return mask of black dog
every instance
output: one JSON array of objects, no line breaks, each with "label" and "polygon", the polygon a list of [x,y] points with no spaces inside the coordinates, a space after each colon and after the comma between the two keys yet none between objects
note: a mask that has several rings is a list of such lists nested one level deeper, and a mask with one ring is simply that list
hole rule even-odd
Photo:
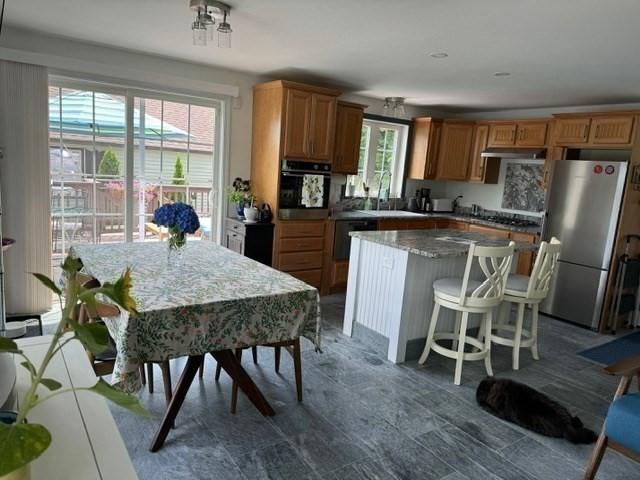
[{"label": "black dog", "polygon": [[476,394],[476,400],[481,407],[493,415],[545,436],[565,438],[573,443],[584,444],[589,444],[596,441],[597,435],[592,431],[584,427],[580,419],[571,415],[567,409],[547,396],[526,385],[507,379],[496,379],[488,376],[478,386]]}]

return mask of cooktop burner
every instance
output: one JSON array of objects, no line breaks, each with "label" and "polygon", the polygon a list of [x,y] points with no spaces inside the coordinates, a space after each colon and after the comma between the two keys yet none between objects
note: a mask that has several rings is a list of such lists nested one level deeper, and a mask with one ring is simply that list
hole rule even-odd
[{"label": "cooktop burner", "polygon": [[484,217],[484,220],[504,225],[507,225],[519,227],[523,227],[538,226],[538,223],[530,220],[501,216],[490,216],[488,217]]}]

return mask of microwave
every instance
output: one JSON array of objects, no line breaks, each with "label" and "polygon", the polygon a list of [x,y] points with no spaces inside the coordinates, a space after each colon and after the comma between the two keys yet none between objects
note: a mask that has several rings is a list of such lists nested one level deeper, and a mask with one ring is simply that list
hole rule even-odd
[{"label": "microwave", "polygon": [[329,199],[331,180],[331,164],[294,160],[283,160],[281,166],[279,192],[278,218],[282,220],[295,219],[319,219],[328,217],[329,209]]}]

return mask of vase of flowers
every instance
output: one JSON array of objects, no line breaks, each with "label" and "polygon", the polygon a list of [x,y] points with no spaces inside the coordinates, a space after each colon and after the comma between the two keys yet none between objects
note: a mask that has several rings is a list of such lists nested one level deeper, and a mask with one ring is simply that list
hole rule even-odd
[{"label": "vase of flowers", "polygon": [[238,219],[244,219],[244,209],[247,205],[251,207],[256,198],[254,194],[251,192],[249,180],[243,180],[239,177],[236,177],[231,187],[227,188],[226,192],[228,200],[236,206],[236,211]]},{"label": "vase of flowers", "polygon": [[159,226],[163,226],[167,228],[169,232],[168,247],[168,264],[171,266],[179,266],[186,242],[186,235],[195,233],[200,227],[199,219],[197,214],[191,205],[180,202],[164,204],[154,212],[154,222]]},{"label": "vase of flowers", "polygon": [[125,311],[136,315],[136,302],[130,295],[131,285],[131,272],[127,269],[114,284],[106,282],[99,288],[85,288],[76,276],[82,265],[79,260],[67,257],[62,265],[66,283],[63,303],[63,291],[48,277],[42,274],[33,274],[37,279],[58,296],[63,307],[60,320],[43,358],[37,362],[32,362],[13,340],[0,336],[0,352],[12,354],[22,358],[21,365],[29,372],[30,382],[27,390],[21,398],[20,406],[17,412],[0,411],[0,480],[24,480],[29,478],[29,465],[46,451],[52,441],[52,436],[45,426],[39,424],[27,422],[31,409],[53,397],[74,391],[87,390],[103,396],[122,407],[138,414],[149,415],[147,411],[140,405],[136,396],[119,391],[100,378],[92,387],[74,387],[64,388],[60,382],[49,376],[48,368],[53,358],[60,354],[61,347],[72,341],[80,341],[86,350],[95,355],[102,353],[109,346],[109,334],[105,325],[98,323],[78,323],[76,316],[77,309],[82,307],[95,314],[96,294],[106,297]]}]

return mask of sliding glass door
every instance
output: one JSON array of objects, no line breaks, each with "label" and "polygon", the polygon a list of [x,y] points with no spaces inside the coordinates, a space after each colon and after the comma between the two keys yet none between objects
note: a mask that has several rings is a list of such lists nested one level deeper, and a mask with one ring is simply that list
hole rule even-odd
[{"label": "sliding glass door", "polygon": [[159,205],[169,202],[189,202],[200,216],[202,228],[191,237],[199,239],[219,240],[217,213],[221,206],[215,194],[222,186],[220,137],[223,101],[211,100],[62,81],[52,83],[49,90],[49,121],[51,193],[51,235],[54,271],[71,246],[77,244],[134,241],[159,241],[167,238],[167,230],[152,223],[153,213]]}]

